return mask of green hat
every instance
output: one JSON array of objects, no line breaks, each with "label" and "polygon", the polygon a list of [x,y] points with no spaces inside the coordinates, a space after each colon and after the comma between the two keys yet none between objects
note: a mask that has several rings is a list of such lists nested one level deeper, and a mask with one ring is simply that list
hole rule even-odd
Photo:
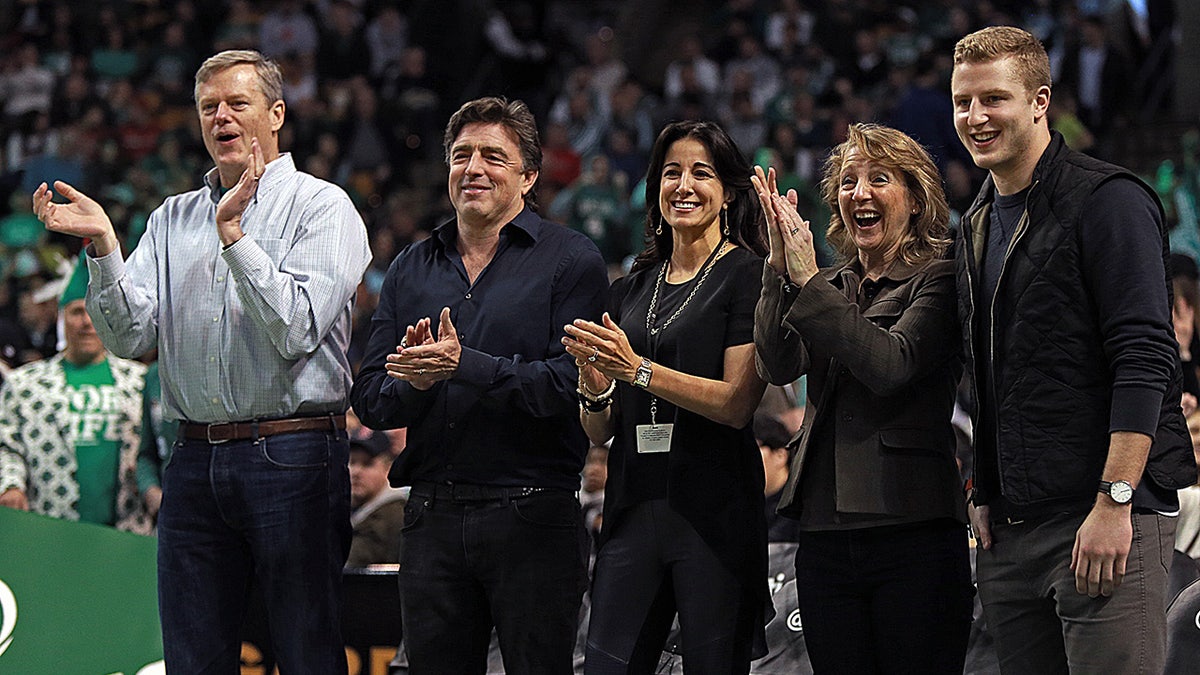
[{"label": "green hat", "polygon": [[89,273],[85,257],[86,253],[81,251],[74,268],[67,280],[60,297],[59,308],[64,307],[72,301],[84,299],[86,295],[89,279]]}]

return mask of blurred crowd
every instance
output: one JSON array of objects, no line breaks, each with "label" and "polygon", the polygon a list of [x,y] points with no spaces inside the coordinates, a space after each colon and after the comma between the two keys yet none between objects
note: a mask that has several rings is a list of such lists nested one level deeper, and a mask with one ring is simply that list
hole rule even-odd
[{"label": "blurred crowd", "polygon": [[[55,279],[79,243],[47,234],[30,212],[29,195],[41,181],[57,177],[100,197],[130,249],[164,195],[194,189],[210,165],[194,120],[191,81],[200,60],[221,49],[253,47],[281,62],[288,110],[280,147],[293,153],[299,168],[345,187],[360,209],[368,226],[374,259],[357,305],[360,327],[370,318],[382,276],[396,252],[450,216],[443,180],[441,124],[463,99],[497,92],[527,100],[540,123],[545,160],[537,195],[543,213],[592,237],[617,275],[643,246],[643,172],[656,131],[673,118],[718,119],[754,163],[781,168],[780,187],[799,190],[802,213],[819,223],[827,218],[814,187],[821,163],[851,121],[877,120],[904,130],[930,148],[942,170],[951,207],[964,211],[981,179],[953,134],[948,82],[954,40],[983,25],[1007,23],[1025,27],[1047,44],[1055,70],[1054,124],[1074,146],[1104,157],[1139,110],[1122,85],[1156,57],[1173,26],[1168,3],[1087,0],[886,2],[878,0],[711,0],[681,22],[664,3],[544,1],[427,3],[419,0],[221,0],[107,0],[83,4],[58,0],[9,0],[0,4],[0,354],[4,369],[55,353]],[[1186,137],[1177,166],[1160,167],[1157,184],[1180,226],[1172,238],[1181,249],[1200,255],[1195,206],[1195,136]],[[647,49],[620,34],[658,20],[665,37]],[[356,362],[367,330],[358,330],[352,356]]]}]

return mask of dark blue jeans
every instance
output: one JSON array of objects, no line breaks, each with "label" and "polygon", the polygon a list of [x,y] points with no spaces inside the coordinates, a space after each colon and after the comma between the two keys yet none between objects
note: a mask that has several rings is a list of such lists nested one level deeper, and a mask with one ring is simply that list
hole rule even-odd
[{"label": "dark blue jeans", "polygon": [[960,675],[963,671],[974,605],[966,525],[947,520],[853,530],[802,533],[796,558],[796,584],[804,638],[815,673],[854,674],[909,673],[916,675]]},{"label": "dark blue jeans", "polygon": [[586,585],[587,536],[576,495],[565,491],[548,491],[525,497],[481,502],[456,502],[419,494],[415,486],[406,507],[399,576],[404,640],[412,675],[432,674],[481,675],[486,671],[487,654],[493,623],[496,630],[506,672],[524,675],[572,674],[572,661],[582,595]]},{"label": "dark blue jeans", "polygon": [[341,632],[341,577],[351,538],[349,519],[348,443],[344,432],[311,431],[274,435],[263,439],[218,443],[185,439],[177,444],[163,477],[164,496],[158,524],[159,601],[167,672],[193,675],[238,673],[241,642],[240,630],[252,577],[263,589],[273,648],[281,673],[345,674],[347,669]]}]

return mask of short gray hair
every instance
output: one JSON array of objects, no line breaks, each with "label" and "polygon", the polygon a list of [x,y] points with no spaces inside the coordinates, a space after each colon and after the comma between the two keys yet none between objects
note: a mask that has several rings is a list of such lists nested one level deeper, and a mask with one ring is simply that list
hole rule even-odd
[{"label": "short gray hair", "polygon": [[260,89],[270,105],[283,99],[282,73],[277,63],[255,50],[227,50],[216,54],[205,60],[195,75],[194,97],[198,99],[199,86],[206,82],[218,73],[236,65],[247,64],[254,66],[258,80]]}]

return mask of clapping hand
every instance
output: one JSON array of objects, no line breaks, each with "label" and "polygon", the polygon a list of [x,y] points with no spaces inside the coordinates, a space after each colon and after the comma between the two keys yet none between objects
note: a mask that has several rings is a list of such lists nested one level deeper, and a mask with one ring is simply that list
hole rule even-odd
[{"label": "clapping hand", "polygon": [[251,150],[247,165],[238,182],[220,198],[216,212],[216,220],[218,235],[223,245],[228,246],[239,240],[244,234],[240,225],[245,210],[256,192],[260,179],[265,171],[265,161],[263,152],[257,138],[251,140]]},{"label": "clapping hand", "polygon": [[450,309],[446,306],[440,314],[437,337],[432,334],[431,320],[427,317],[407,327],[405,336],[395,353],[387,356],[385,366],[388,375],[397,379],[409,382],[415,389],[428,390],[438,381],[452,378],[457,371],[461,354],[461,342],[450,317]]},{"label": "clapping hand", "polygon": [[802,286],[819,272],[810,224],[800,216],[797,209],[798,195],[794,189],[788,191],[786,197],[778,192],[776,172],[772,167],[765,174],[760,166],[756,166],[751,181],[759,198],[766,220],[770,248],[767,263],[779,273],[787,276],[793,283]]}]

